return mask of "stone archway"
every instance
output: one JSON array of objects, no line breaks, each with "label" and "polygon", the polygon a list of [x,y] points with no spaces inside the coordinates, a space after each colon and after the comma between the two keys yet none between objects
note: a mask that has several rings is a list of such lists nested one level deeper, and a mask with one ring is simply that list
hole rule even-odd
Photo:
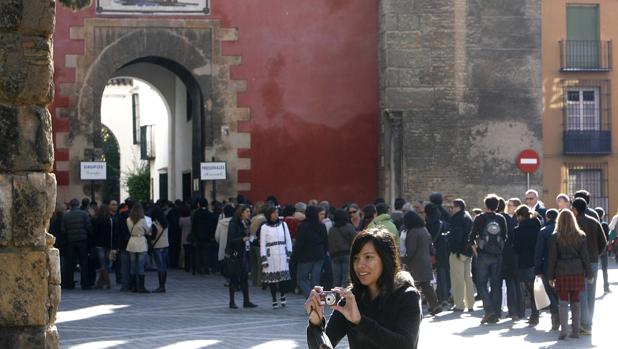
[{"label": "stone archway", "polygon": [[[250,110],[236,106],[236,94],[245,90],[245,80],[233,81],[230,77],[230,68],[240,63],[240,56],[221,56],[221,42],[237,40],[237,30],[220,28],[220,20],[166,20],[97,18],[84,21],[83,33],[86,48],[83,56],[76,57],[76,82],[64,87],[63,91],[70,91],[68,112],[70,131],[56,138],[61,140],[56,145],[57,149],[68,148],[70,160],[61,166],[68,169],[70,185],[59,187],[59,195],[64,198],[82,195],[83,187],[78,177],[79,162],[88,157],[100,146],[95,136],[100,125],[100,105],[105,83],[122,67],[141,61],[163,65],[174,72],[194,94],[191,98],[194,114],[191,118],[194,142],[192,148],[192,178],[199,178],[200,162],[215,155],[222,161],[227,161],[231,180],[219,187],[220,192],[235,195],[236,191],[248,189],[248,183],[237,183],[237,171],[249,169],[249,159],[237,159],[237,150],[251,146],[248,132],[238,132],[237,122],[248,120]],[[193,187],[193,196],[204,194],[204,184],[196,180]]]}]

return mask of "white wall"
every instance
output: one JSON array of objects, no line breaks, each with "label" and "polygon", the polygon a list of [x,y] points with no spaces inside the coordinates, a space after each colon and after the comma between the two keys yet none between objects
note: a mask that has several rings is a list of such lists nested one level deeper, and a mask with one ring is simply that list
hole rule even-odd
[{"label": "white wall", "polygon": [[126,77],[135,79],[133,87],[121,86],[108,86],[104,92],[101,111],[102,124],[106,125],[118,139],[121,158],[121,201],[128,196],[126,189],[126,176],[140,160],[140,151],[139,146],[132,143],[132,115],[131,94],[136,92],[140,94],[140,125],[154,125],[155,141],[155,160],[150,162],[152,191],[151,195],[154,200],[160,199],[159,186],[159,173],[168,173],[168,196],[169,200],[182,199],[182,172],[191,170],[191,155],[192,133],[191,121],[186,120],[186,87],[179,78],[172,72],[158,65],[147,63],[140,63],[123,68],[117,72],[116,77]]}]

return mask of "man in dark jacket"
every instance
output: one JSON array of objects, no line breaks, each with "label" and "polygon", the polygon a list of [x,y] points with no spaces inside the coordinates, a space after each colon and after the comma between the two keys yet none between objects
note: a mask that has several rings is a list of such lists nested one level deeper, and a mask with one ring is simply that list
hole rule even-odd
[{"label": "man in dark jacket", "polygon": [[210,274],[208,263],[208,252],[210,244],[215,242],[214,235],[216,227],[214,223],[213,214],[208,209],[208,201],[204,198],[200,198],[198,201],[198,209],[193,214],[191,218],[191,239],[195,246],[195,264],[196,268],[193,270],[193,274],[197,273],[202,274]]},{"label": "man in dark jacket", "polygon": [[585,199],[578,197],[573,202],[572,206],[573,212],[576,216],[577,222],[579,226],[586,234],[587,248],[591,265],[593,279],[592,283],[587,283],[584,292],[580,293],[581,313],[581,323],[580,332],[586,335],[590,335],[592,330],[592,326],[595,302],[597,276],[598,270],[598,259],[607,245],[607,241],[601,225],[598,220],[586,214],[587,206]]},{"label": "man in dark jacket", "polygon": [[[477,216],[473,223],[473,227],[469,242],[474,245],[473,249],[477,255],[477,277],[479,292],[482,298],[485,314],[480,324],[489,323],[497,323],[501,314],[501,308],[502,298],[500,273],[501,269],[502,253],[507,236],[507,227],[505,218],[501,215],[496,213],[499,205],[499,198],[494,194],[489,194],[484,201],[486,207],[486,211]],[[486,286],[489,280],[491,288],[491,294]]]},{"label": "man in dark jacket", "polygon": [[66,241],[67,249],[64,274],[62,278],[62,287],[65,289],[74,289],[74,281],[75,259],[79,258],[81,274],[80,283],[83,290],[92,288],[88,283],[88,241],[92,236],[91,221],[89,215],[84,211],[79,208],[80,202],[75,198],[70,201],[71,210],[64,215],[62,231],[64,241]]},{"label": "man in dark jacket", "polygon": [[454,306],[453,311],[473,310],[474,300],[474,290],[471,272],[472,250],[468,242],[471,229],[473,224],[471,216],[466,210],[466,205],[464,199],[457,199],[453,201],[453,214],[450,220],[450,231],[447,237],[450,254],[449,259],[451,284]]},{"label": "man in dark jacket", "polygon": [[533,211],[538,213],[542,219],[541,220],[541,224],[544,225],[545,215],[547,210],[539,200],[537,191],[533,189],[528,189],[525,194],[525,202],[528,207]]},{"label": "man in dark jacket", "polygon": [[546,213],[546,224],[540,231],[538,235],[535,250],[535,274],[542,277],[546,292],[547,293],[551,303],[550,308],[552,324],[552,331],[555,331],[559,329],[560,323],[558,314],[559,306],[558,299],[556,294],[554,288],[550,287],[547,275],[547,262],[549,251],[548,242],[555,229],[555,225],[558,214],[557,209],[549,209]]},{"label": "man in dark jacket", "polygon": [[443,222],[448,223],[450,219],[451,215],[442,205],[443,203],[443,196],[440,192],[435,192],[430,194],[429,198],[431,203],[437,206],[438,209],[440,213],[440,218]]},{"label": "man in dark jacket", "polygon": [[574,199],[579,198],[580,198],[584,199],[588,206],[586,208],[585,214],[590,216],[600,222],[600,218],[595,210],[590,207],[591,199],[591,195],[588,191],[584,190],[577,190],[573,195]]}]

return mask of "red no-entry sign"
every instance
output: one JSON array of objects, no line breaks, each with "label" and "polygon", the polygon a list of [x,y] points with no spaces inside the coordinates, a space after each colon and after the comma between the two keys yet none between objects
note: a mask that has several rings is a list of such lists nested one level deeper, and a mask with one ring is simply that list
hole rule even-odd
[{"label": "red no-entry sign", "polygon": [[540,159],[539,155],[536,151],[529,149],[523,151],[517,156],[516,163],[517,167],[524,173],[533,173],[539,169],[540,163]]}]

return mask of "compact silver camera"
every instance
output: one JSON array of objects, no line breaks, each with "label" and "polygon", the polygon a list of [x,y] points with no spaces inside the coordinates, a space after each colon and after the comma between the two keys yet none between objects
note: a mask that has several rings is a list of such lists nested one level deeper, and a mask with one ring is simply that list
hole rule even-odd
[{"label": "compact silver camera", "polygon": [[341,298],[341,297],[337,292],[331,291],[323,291],[319,294],[320,300],[320,304],[322,305],[326,304],[327,305],[332,306],[336,304],[340,306],[344,306],[345,304],[345,300]]}]

